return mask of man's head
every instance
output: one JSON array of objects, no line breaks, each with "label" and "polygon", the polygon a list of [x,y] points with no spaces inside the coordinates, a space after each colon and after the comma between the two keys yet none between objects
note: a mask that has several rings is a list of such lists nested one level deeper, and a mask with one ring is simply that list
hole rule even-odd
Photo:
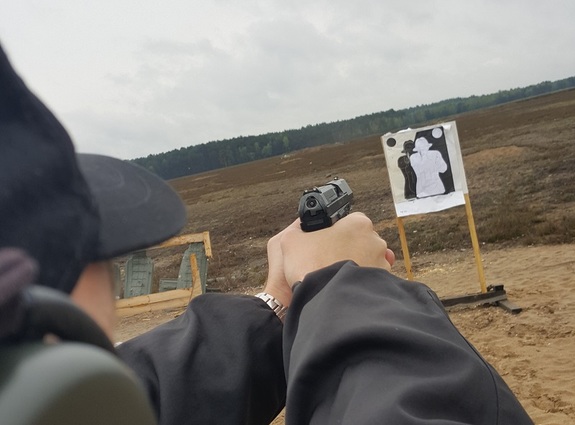
[{"label": "man's head", "polygon": [[0,247],[19,247],[39,263],[39,284],[55,288],[69,294],[87,265],[156,244],[178,233],[186,222],[185,209],[178,195],[161,179],[136,165],[105,156],[80,154],[76,155],[72,142],[66,131],[54,116],[28,89],[12,68],[5,53],[0,50]]},{"label": "man's head", "polygon": [[403,151],[402,149],[401,153],[405,153],[410,155],[413,154],[415,146],[414,142],[410,140],[407,141],[403,143]]},{"label": "man's head", "polygon": [[412,152],[419,152],[419,153],[423,152],[427,152],[432,145],[425,137],[420,137],[415,140],[415,147]]}]

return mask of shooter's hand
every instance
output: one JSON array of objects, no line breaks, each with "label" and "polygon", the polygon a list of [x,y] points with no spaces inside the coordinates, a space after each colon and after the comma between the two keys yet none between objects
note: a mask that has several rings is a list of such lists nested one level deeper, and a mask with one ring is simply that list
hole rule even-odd
[{"label": "shooter's hand", "polygon": [[372,221],[364,214],[355,212],[349,215],[328,228],[312,232],[303,232],[299,227],[299,219],[275,237],[280,237],[281,252],[283,256],[283,268],[287,282],[291,287],[295,282],[303,280],[304,276],[309,273],[343,260],[352,260],[360,266],[376,267],[390,270],[395,260],[395,255],[387,246],[386,242],[375,232]]},{"label": "shooter's hand", "polygon": [[283,265],[283,258],[280,243],[282,237],[291,226],[290,226],[270,239],[267,244],[268,266],[268,275],[264,290],[267,293],[271,295],[286,307],[290,305],[292,296],[292,291],[286,280]]}]

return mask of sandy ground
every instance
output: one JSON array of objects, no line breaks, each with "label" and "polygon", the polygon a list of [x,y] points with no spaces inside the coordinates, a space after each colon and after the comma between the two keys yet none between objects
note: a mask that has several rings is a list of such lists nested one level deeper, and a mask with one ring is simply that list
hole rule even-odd
[{"label": "sandy ground", "polygon": [[[536,424],[575,424],[575,387],[572,380],[575,375],[575,276],[575,246],[563,245],[558,246],[514,248],[483,253],[484,268],[488,284],[504,284],[509,299],[524,309],[520,314],[512,315],[498,307],[482,307],[451,312],[452,320],[461,331],[478,349],[487,360],[495,366],[518,397]],[[468,252],[431,259],[432,263],[421,270],[417,278],[432,287],[440,296],[480,290],[472,254]]]},{"label": "sandy ground", "polygon": [[[499,307],[487,306],[455,309],[449,312],[452,320],[461,331],[501,374],[516,394],[537,425],[566,425],[575,423],[575,387],[572,382],[575,372],[575,257],[575,245],[560,245],[555,246],[520,247],[489,250],[482,253],[483,267],[488,285],[503,284],[509,299],[523,309],[521,313],[514,315]],[[474,257],[471,250],[460,250],[417,256],[412,259],[415,279],[429,285],[441,296],[454,296],[480,292],[480,287]],[[178,315],[179,310],[168,310],[121,319],[118,325],[117,340],[125,340]],[[396,273],[405,278],[403,264],[396,264]],[[281,415],[273,424],[282,424],[283,420]]]}]

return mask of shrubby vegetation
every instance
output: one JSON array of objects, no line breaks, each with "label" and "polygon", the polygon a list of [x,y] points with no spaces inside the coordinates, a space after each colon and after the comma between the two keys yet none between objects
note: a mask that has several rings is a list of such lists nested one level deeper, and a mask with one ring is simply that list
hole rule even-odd
[{"label": "shrubby vegetation", "polygon": [[575,87],[575,76],[565,79],[552,82],[547,81],[526,87],[502,91],[487,95],[450,99],[431,104],[413,107],[396,111],[392,109],[341,121],[306,126],[302,128],[254,136],[244,136],[181,148],[167,152],[133,160],[166,180],[261,159],[315,146],[342,142],[377,134],[383,134],[421,125],[427,122],[467,112],[565,89]]}]

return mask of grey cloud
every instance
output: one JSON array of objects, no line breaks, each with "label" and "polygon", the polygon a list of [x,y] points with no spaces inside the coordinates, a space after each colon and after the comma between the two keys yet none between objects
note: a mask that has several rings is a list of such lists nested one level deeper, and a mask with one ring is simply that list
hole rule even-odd
[{"label": "grey cloud", "polygon": [[[297,1],[281,7],[265,2],[252,1],[242,4],[242,16],[250,22],[219,38],[205,34],[190,40],[163,37],[143,38],[132,53],[133,65],[130,72],[110,73],[108,79],[110,96],[115,101],[105,109],[84,110],[74,116],[73,125],[96,145],[109,143],[125,157],[140,156],[213,140],[280,130],[356,116],[392,108],[398,109],[453,97],[485,93],[574,75],[575,62],[570,53],[575,31],[572,26],[566,27],[566,15],[575,16],[575,3],[564,3],[556,8],[533,1],[402,1],[335,0],[311,2]],[[223,8],[227,3],[222,0],[217,3]],[[225,31],[223,22],[217,31]]]}]

